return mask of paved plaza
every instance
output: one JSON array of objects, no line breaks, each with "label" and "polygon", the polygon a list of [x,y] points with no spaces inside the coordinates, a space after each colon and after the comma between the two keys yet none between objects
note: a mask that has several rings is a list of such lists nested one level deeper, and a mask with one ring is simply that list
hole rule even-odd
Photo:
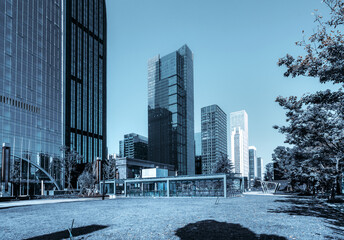
[{"label": "paved plaza", "polygon": [[344,213],[341,205],[330,205],[325,202],[308,198],[251,194],[235,198],[219,199],[219,203],[215,204],[217,198],[120,198],[101,201],[92,199],[53,202],[54,200],[21,201],[25,204],[1,203],[0,210],[0,239],[60,239],[67,238],[67,230],[74,220],[73,234],[76,239],[246,239],[335,239],[344,239]]}]

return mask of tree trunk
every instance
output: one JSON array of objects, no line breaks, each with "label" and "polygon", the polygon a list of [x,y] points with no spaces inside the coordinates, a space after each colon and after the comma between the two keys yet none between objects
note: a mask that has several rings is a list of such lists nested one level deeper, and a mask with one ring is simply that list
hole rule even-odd
[{"label": "tree trunk", "polygon": [[337,195],[341,195],[342,193],[342,173],[338,173],[336,179],[336,193]]},{"label": "tree trunk", "polygon": [[336,191],[335,192],[336,185],[336,181],[334,181],[334,183],[332,185],[331,194],[331,198],[329,199],[334,200],[335,199],[335,195]]}]

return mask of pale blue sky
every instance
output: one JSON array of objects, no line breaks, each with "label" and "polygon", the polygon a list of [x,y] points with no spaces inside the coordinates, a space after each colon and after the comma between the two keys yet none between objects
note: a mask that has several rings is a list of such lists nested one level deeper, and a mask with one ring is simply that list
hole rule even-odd
[{"label": "pale blue sky", "polygon": [[333,86],[320,84],[318,80],[309,78],[298,78],[294,79],[282,77],[284,69],[277,66],[278,58],[290,53],[294,55],[303,53],[302,49],[295,46],[295,42],[302,39],[302,29],[307,34],[311,34],[316,27],[312,13],[316,9],[325,14],[327,10],[320,0],[249,0],[245,1],[233,0],[107,0],[108,47],[107,52],[107,77],[108,109],[107,134],[109,153],[118,153],[118,143],[125,134],[132,132],[148,136],[147,106],[147,60],[158,54],[162,56],[176,50],[186,43],[194,53],[195,132],[200,131],[200,108],[208,105],[217,104],[226,112],[228,119],[230,112],[246,109],[249,119],[249,144],[256,146],[258,155],[264,159],[264,165],[271,160],[271,154],[276,146],[283,144],[284,137],[271,127],[276,124],[283,124],[285,120],[284,111],[274,101],[278,95],[288,96],[293,95],[299,96],[306,92],[313,92],[319,89],[325,89]]}]

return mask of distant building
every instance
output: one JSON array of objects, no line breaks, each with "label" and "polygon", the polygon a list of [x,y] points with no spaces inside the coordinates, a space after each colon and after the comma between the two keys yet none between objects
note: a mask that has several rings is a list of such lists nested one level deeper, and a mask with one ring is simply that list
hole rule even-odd
[{"label": "distant building", "polygon": [[263,177],[263,159],[261,157],[257,157],[257,175],[256,177],[260,179],[264,178]]},{"label": "distant building", "polygon": [[195,174],[194,123],[194,116],[193,61],[193,54],[186,44],[179,49],[161,58],[159,55],[149,60],[148,65],[148,159],[154,162],[174,165],[179,175]]},{"label": "distant building", "polygon": [[195,156],[201,156],[202,154],[202,145],[201,132],[197,132],[197,134],[196,132],[194,136],[195,142]]},{"label": "distant building", "polygon": [[148,138],[135,133],[131,133],[129,134],[124,135],[124,157],[147,160],[148,144]]},{"label": "distant building", "polygon": [[124,157],[124,140],[120,140],[119,143],[119,157]]},{"label": "distant building", "polygon": [[241,173],[243,177],[248,177],[249,173],[249,165],[248,132],[248,116],[245,110],[230,113],[230,122],[231,144],[231,159],[235,167],[235,173]]},{"label": "distant building", "polygon": [[257,159],[256,148],[253,146],[249,146],[249,181],[252,183],[256,177],[257,175]]},{"label": "distant building", "polygon": [[202,156],[195,156],[195,174],[202,174]]},{"label": "distant building", "polygon": [[221,108],[217,105],[210,105],[201,109],[201,123],[202,145],[202,174],[211,174],[214,172],[217,162],[222,159],[223,156],[227,156],[227,116]]},{"label": "distant building", "polygon": [[195,174],[202,174],[202,155],[201,157],[202,151],[202,145],[201,136],[201,132],[197,132],[199,133],[195,133]]}]

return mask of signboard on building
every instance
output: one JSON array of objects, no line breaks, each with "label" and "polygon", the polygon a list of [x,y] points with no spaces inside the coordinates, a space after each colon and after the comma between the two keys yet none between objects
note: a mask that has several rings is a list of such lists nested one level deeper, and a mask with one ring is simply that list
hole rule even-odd
[{"label": "signboard on building", "polygon": [[168,175],[168,169],[154,168],[148,168],[146,169],[142,169],[142,178],[150,178],[163,177],[167,177]]}]

